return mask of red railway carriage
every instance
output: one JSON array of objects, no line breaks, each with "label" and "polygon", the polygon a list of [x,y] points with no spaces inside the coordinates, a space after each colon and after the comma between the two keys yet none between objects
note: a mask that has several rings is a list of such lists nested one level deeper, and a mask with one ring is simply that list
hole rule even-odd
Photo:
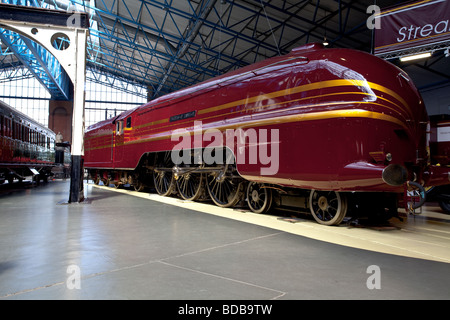
[{"label": "red railway carriage", "polygon": [[131,183],[138,189],[152,181],[158,193],[166,195],[176,192],[184,199],[195,200],[208,195],[219,206],[227,207],[236,205],[241,199],[246,199],[249,206],[255,212],[266,212],[272,205],[307,207],[318,222],[329,225],[339,224],[348,212],[358,207],[352,204],[366,197],[373,197],[383,211],[396,212],[396,195],[403,192],[405,183],[412,180],[425,184],[449,184],[447,169],[428,166],[427,135],[428,117],[422,99],[407,74],[391,64],[366,53],[348,49],[325,49],[316,43],[293,49],[290,54],[269,59],[159,98],[135,109],[89,127],[85,139],[85,165],[97,182],[102,179],[116,184]]},{"label": "red railway carriage", "polygon": [[7,179],[11,184],[15,179],[24,180],[26,176],[33,175],[38,182],[41,179],[45,180],[51,175],[51,171],[55,163],[55,153],[54,149],[55,139],[55,133],[17,110],[0,101],[0,183],[4,183]]}]

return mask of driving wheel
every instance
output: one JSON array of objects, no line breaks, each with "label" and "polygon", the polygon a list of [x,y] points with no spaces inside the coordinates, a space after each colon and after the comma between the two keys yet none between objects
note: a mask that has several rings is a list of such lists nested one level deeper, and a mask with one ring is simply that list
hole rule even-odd
[{"label": "driving wheel", "polygon": [[347,212],[347,202],[345,197],[343,194],[333,191],[324,191],[312,190],[310,194],[309,204],[311,213],[316,221],[321,224],[326,225],[337,225],[341,223],[345,216]]}]

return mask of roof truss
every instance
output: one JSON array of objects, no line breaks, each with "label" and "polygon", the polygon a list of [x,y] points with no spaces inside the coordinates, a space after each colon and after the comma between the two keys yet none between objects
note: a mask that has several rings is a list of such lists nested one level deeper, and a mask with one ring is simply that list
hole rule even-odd
[{"label": "roof truss", "polygon": [[[88,44],[88,66],[92,69],[137,83],[148,88],[150,98],[154,98],[237,68],[271,57],[289,52],[293,48],[306,43],[321,41],[325,38],[334,46],[356,48],[361,50],[370,51],[371,35],[365,24],[368,17],[365,9],[374,1],[333,0],[131,0],[1,0],[1,2],[63,10],[81,10],[90,14],[90,34]],[[3,55],[0,59],[1,64],[20,64],[20,60],[11,59]],[[378,0],[380,7],[396,4],[403,1]],[[5,43],[1,47],[5,51]]]}]

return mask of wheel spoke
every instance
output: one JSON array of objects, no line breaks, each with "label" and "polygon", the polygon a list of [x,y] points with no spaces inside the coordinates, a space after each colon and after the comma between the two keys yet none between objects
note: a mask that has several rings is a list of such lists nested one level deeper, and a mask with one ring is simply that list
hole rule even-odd
[{"label": "wheel spoke", "polygon": [[336,225],[340,223],[346,215],[347,207],[346,202],[346,198],[341,194],[334,191],[322,191],[312,190],[310,196],[310,207],[311,213],[316,221],[322,224],[329,225]]},{"label": "wheel spoke", "polygon": [[251,210],[256,213],[265,213],[271,208],[272,202],[272,194],[271,190],[262,184],[254,182],[250,182],[247,188],[247,196],[246,194],[248,204]]},{"label": "wheel spoke", "polygon": [[229,207],[233,206],[241,199],[242,195],[242,187],[240,183],[234,183],[230,177],[223,176],[215,174],[209,174],[207,177],[207,186],[208,192],[211,198],[216,205],[223,207]]},{"label": "wheel spoke", "polygon": [[165,196],[171,194],[175,185],[174,176],[171,171],[159,171],[162,170],[168,170],[165,168],[171,167],[170,153],[166,152],[159,160],[157,155],[155,162],[155,171],[153,171],[153,175],[155,187],[158,194]]},{"label": "wheel spoke", "polygon": [[198,199],[203,193],[203,174],[199,173],[188,173],[179,177],[177,181],[178,188],[180,195],[183,199],[188,200],[194,201]]}]

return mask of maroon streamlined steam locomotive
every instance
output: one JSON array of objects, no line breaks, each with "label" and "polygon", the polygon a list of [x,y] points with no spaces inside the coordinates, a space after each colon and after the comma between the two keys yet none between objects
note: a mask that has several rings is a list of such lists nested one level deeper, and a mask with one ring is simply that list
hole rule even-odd
[{"label": "maroon streamlined steam locomotive", "polygon": [[431,166],[429,162],[427,128],[429,121],[423,101],[408,75],[397,67],[370,54],[348,49],[326,49],[317,44],[310,44],[292,50],[289,54],[268,59],[159,98],[116,117],[90,126],[85,135],[85,166],[96,183],[132,184],[137,190],[151,183],[161,196],[177,193],[185,200],[196,200],[208,197],[217,205],[224,207],[236,206],[240,201],[246,201],[251,210],[263,214],[273,206],[300,207],[308,210],[320,224],[338,225],[348,213],[375,211],[391,215],[395,213],[408,185],[416,185],[423,192],[422,186],[449,184],[449,173],[446,167]]}]

